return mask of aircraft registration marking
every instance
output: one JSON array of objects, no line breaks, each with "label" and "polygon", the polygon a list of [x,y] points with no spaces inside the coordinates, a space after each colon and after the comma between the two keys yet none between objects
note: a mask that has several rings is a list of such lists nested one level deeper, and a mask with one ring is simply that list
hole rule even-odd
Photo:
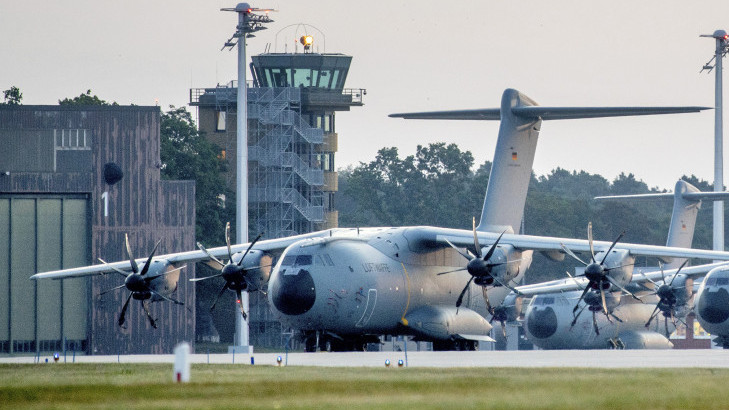
[{"label": "aircraft registration marking", "polygon": [[365,272],[377,272],[379,273],[390,272],[390,268],[388,264],[386,263],[362,263],[363,268]]}]

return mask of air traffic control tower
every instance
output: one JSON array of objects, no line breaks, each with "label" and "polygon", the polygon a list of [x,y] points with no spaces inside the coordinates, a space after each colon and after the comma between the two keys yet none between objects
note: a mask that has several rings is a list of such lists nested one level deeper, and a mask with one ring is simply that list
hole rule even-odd
[{"label": "air traffic control tower", "polygon": [[[338,187],[335,160],[338,144],[335,115],[337,111],[349,111],[352,106],[362,106],[366,90],[344,88],[352,57],[343,54],[314,52],[316,37],[300,32],[302,25],[298,25],[296,37],[298,43],[285,45],[294,52],[273,52],[252,56],[251,70],[253,81],[248,85],[249,237],[253,238],[262,231],[266,239],[290,236],[338,226],[338,215],[333,199]],[[198,123],[201,131],[220,147],[229,165],[226,180],[230,188],[235,189],[236,167],[236,130],[237,84],[232,82],[227,85],[201,89],[190,89],[190,105],[198,107]],[[264,297],[257,294],[250,294],[250,336],[253,346],[281,346],[283,328],[271,316]]]}]

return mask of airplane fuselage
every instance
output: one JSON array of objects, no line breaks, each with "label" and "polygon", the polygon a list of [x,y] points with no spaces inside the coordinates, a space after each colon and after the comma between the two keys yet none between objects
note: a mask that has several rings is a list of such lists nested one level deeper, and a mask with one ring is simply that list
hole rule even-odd
[{"label": "airplane fuselage", "polygon": [[[454,310],[457,297],[471,277],[465,270],[444,275],[438,273],[465,267],[467,261],[449,246],[427,251],[415,252],[410,249],[402,229],[392,229],[370,236],[347,238],[327,238],[297,242],[286,249],[271,273],[268,290],[269,303],[277,318],[287,326],[304,331],[324,331],[341,335],[388,334],[412,334],[407,318],[409,314],[427,306],[442,306]],[[480,286],[472,284],[464,297],[461,311],[473,310],[485,317],[487,312]]]}]

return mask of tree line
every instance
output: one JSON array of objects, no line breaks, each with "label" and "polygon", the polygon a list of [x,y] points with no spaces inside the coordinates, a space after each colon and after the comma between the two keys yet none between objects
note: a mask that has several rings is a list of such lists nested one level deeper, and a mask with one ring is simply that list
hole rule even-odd
[{"label": "tree line", "polygon": [[[339,213],[339,226],[346,227],[423,225],[470,229],[472,218],[480,216],[491,167],[490,160],[475,168],[473,155],[468,151],[461,151],[457,145],[439,142],[417,147],[415,154],[402,157],[395,147],[381,148],[374,159],[339,171],[339,190],[334,200]],[[547,175],[537,176],[532,174],[525,207],[522,234],[564,237],[587,238],[587,223],[592,221],[595,239],[612,241],[625,229],[624,242],[665,245],[671,216],[673,200],[615,202],[593,200],[595,196],[664,192],[655,187],[650,188],[633,174],[620,173],[612,182],[600,175],[557,168]],[[526,279],[530,283],[566,277],[565,271],[574,271],[575,263],[569,259],[557,264],[536,253]],[[712,249],[712,204],[705,201],[699,214],[693,245],[697,248]],[[709,183],[694,176],[680,177],[703,191],[713,191]]]}]

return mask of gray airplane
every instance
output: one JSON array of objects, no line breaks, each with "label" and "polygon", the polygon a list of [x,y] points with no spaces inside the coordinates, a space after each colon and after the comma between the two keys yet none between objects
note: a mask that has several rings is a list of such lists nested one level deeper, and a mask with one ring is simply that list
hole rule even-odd
[{"label": "gray airplane", "polygon": [[[702,107],[619,107],[601,108],[541,107],[516,90],[505,90],[500,109],[470,110],[392,115],[407,118],[501,120],[495,155],[479,224],[472,231],[425,226],[358,229],[335,229],[290,237],[159,256],[154,259],[170,265],[227,258],[243,269],[243,283],[267,283],[267,298],[274,314],[285,326],[297,329],[304,340],[307,349],[359,350],[382,334],[414,336],[418,340],[433,341],[435,349],[475,349],[478,341],[490,341],[490,295],[517,284],[531,261],[531,251],[539,251],[558,259],[566,252],[586,252],[593,249],[664,258],[701,258],[729,260],[729,253],[667,247],[514,234],[521,223],[540,127],[543,120],[675,113],[701,111]],[[36,274],[33,279],[82,276],[131,269],[129,260],[115,263]],[[277,261],[272,268],[263,258]]]},{"label": "gray airplane", "polygon": [[699,287],[696,297],[695,310],[698,321],[707,332],[715,336],[714,342],[725,349],[729,349],[729,267],[724,266],[716,268],[708,273]]},{"label": "gray airplane", "polygon": [[[655,349],[673,347],[667,337],[675,330],[677,320],[682,320],[690,311],[693,305],[694,287],[693,278],[707,274],[716,264],[684,268],[686,261],[678,258],[666,265],[667,269],[638,270],[630,282],[622,285],[627,289],[602,293],[590,286],[588,278],[571,278],[564,280],[520,287],[516,289],[522,297],[534,295],[526,310],[524,324],[527,338],[538,347],[546,349],[594,349],[614,347]],[[609,200],[674,198],[674,205],[666,246],[691,248],[697,215],[702,200],[729,200],[729,192],[701,192],[689,183],[679,180],[673,194],[665,193],[603,197],[597,198]],[[622,269],[633,270],[632,260],[622,259]],[[626,298],[628,291],[641,300]],[[599,260],[604,256],[599,254],[594,257]],[[659,320],[658,315],[663,315],[663,320]],[[586,310],[592,314],[582,314]]]}]

